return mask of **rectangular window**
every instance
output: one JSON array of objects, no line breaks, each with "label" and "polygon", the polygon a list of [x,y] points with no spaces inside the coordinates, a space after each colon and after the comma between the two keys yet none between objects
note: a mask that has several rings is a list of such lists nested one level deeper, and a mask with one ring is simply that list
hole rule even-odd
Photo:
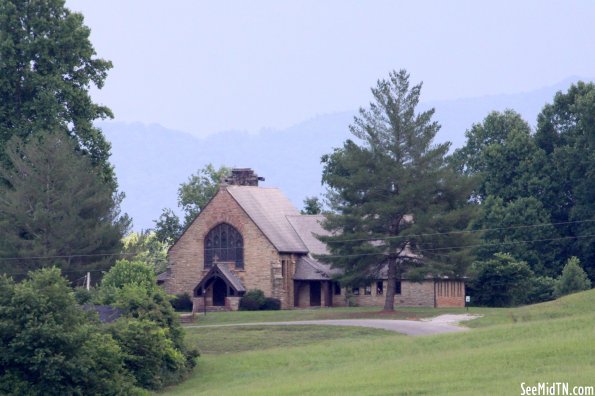
[{"label": "rectangular window", "polygon": [[359,287],[355,287],[351,289],[353,290],[352,291],[353,295],[359,295],[360,293]]},{"label": "rectangular window", "polygon": [[367,295],[371,295],[372,289],[371,285],[366,285],[368,286],[365,286],[364,294]]},{"label": "rectangular window", "polygon": [[286,276],[286,272],[287,260],[281,260],[281,267],[282,277],[285,278]]},{"label": "rectangular window", "polygon": [[340,295],[341,293],[341,287],[339,282],[333,282],[334,288],[334,294],[336,295]]},{"label": "rectangular window", "polygon": [[401,282],[402,281],[399,280],[395,281],[395,293],[396,295],[400,295],[401,293]]},{"label": "rectangular window", "polygon": [[377,291],[377,295],[383,295],[383,281],[378,281],[376,284]]}]

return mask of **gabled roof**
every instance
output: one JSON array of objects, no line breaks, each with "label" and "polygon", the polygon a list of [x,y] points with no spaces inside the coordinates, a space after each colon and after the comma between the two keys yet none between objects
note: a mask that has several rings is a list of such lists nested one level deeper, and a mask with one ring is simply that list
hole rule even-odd
[{"label": "gabled roof", "polygon": [[296,232],[288,220],[286,216],[299,216],[299,212],[283,194],[279,189],[273,188],[265,188],[254,186],[241,186],[231,185],[222,188],[225,188],[279,252],[308,254],[308,249],[300,237]]},{"label": "gabled roof", "polygon": [[245,292],[246,290],[241,280],[231,271],[229,269],[225,263],[215,263],[208,273],[206,274],[195,288],[194,290],[206,289],[215,278],[220,278],[230,287],[237,293],[241,294]]}]

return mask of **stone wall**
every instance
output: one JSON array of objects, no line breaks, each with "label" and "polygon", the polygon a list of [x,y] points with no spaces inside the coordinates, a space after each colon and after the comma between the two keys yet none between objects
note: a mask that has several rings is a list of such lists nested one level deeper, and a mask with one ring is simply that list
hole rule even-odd
[{"label": "stone wall", "polygon": [[[434,281],[424,281],[420,283],[403,280],[401,283],[401,293],[396,295],[394,300],[395,306],[414,307],[418,306],[427,307],[434,307],[435,302],[434,297]],[[370,294],[366,294],[366,287],[364,286],[359,288],[359,295],[354,295],[353,300],[357,306],[374,306],[383,307],[385,300],[385,294],[387,290],[387,281],[384,281],[381,294],[375,281],[370,286]],[[342,287],[341,296],[333,295],[333,306],[346,306],[344,302],[345,298],[346,289]]]},{"label": "stone wall", "polygon": [[278,282],[281,270],[280,257],[276,249],[233,198],[225,188],[221,188],[217,194],[188,228],[168,253],[168,262],[170,269],[170,277],[164,284],[165,290],[171,294],[175,294],[187,292],[192,295],[193,290],[208,271],[204,269],[204,238],[211,229],[221,223],[227,223],[236,228],[243,237],[244,245],[244,269],[240,270],[230,268],[241,280],[246,290],[255,289],[260,289],[268,296],[272,296],[281,300],[284,307],[288,306],[288,291],[284,286],[286,282]]}]

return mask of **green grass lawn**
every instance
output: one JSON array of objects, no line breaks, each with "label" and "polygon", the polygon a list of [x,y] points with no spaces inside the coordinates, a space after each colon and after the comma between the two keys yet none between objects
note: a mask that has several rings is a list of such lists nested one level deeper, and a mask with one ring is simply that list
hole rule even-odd
[{"label": "green grass lawn", "polygon": [[[398,307],[396,311],[388,313],[380,311],[378,307],[354,307],[350,308],[325,308],[272,311],[252,311],[218,312],[196,315],[195,325],[231,324],[238,323],[272,322],[289,321],[333,319],[354,319],[359,318],[382,319],[409,319],[413,320],[422,318],[435,316],[444,313],[466,313],[465,308],[428,308],[418,307],[414,308],[404,307]],[[483,312],[482,308],[470,308],[469,313],[475,313]]]},{"label": "green grass lawn", "polygon": [[[535,385],[539,382],[567,382],[571,385],[595,386],[595,289],[548,303],[512,309],[470,309],[486,316],[468,323],[474,330],[469,332],[421,337],[411,337],[369,329],[318,326],[306,326],[297,328],[257,326],[253,327],[195,328],[188,329],[188,342],[199,346],[203,352],[193,376],[183,383],[164,392],[169,395],[231,394],[264,395],[316,395],[355,394],[359,395],[406,394],[496,394],[521,394],[520,383]],[[358,309],[351,312],[359,314],[369,311]]]}]

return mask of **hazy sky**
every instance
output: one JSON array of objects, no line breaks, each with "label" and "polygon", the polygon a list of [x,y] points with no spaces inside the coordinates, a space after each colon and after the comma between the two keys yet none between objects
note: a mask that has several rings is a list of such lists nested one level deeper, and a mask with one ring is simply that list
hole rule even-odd
[{"label": "hazy sky", "polygon": [[390,70],[404,68],[410,72],[414,82],[423,81],[422,99],[426,101],[526,91],[550,85],[570,76],[591,77],[595,75],[595,1],[348,1],[344,0],[286,1],[241,1],[67,0],[67,8],[84,13],[86,23],[92,30],[91,38],[99,56],[115,63],[104,88],[94,94],[95,100],[112,108],[118,121],[152,123],[200,135],[232,129],[256,131],[264,127],[284,128],[319,114],[355,109],[370,102],[369,90],[378,78],[385,78]]}]

